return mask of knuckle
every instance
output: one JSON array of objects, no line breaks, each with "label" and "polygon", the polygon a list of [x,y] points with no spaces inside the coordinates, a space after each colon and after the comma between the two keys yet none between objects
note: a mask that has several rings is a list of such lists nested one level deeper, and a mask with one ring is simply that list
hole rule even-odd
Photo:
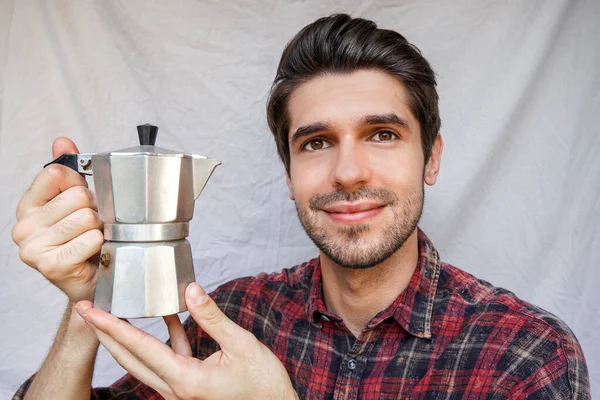
[{"label": "knuckle", "polygon": [[30,265],[34,264],[34,258],[31,249],[29,245],[25,245],[19,248],[19,256],[22,261],[28,265]]},{"label": "knuckle", "polygon": [[22,197],[16,208],[16,215],[19,220],[30,214],[37,207],[32,207],[30,203],[32,203],[25,200],[34,196],[32,189],[37,186],[42,185],[42,182],[47,181],[60,181],[64,175],[63,166],[54,164],[45,168],[36,176],[31,184]]},{"label": "knuckle", "polygon": [[93,248],[101,246],[104,242],[104,238],[103,233],[100,229],[94,229],[88,232],[89,237],[88,241]]},{"label": "knuckle", "polygon": [[119,352],[111,352],[111,354],[114,359],[117,363],[118,365],[125,369],[127,368],[127,363],[124,356]]},{"label": "knuckle", "polygon": [[46,258],[42,258],[39,262],[37,268],[40,273],[50,281],[56,281],[59,277],[57,271],[56,265],[50,259]]},{"label": "knuckle", "polygon": [[83,227],[89,228],[97,226],[98,222],[98,215],[93,209],[89,208],[81,208],[76,213],[76,218],[79,223]]},{"label": "knuckle", "polygon": [[[140,348],[145,348],[149,345],[151,344],[153,337],[149,334],[143,331],[139,331],[137,334],[137,339],[140,345]],[[124,323],[126,322],[120,321],[119,325],[126,324]]]},{"label": "knuckle", "polygon": [[196,382],[208,382],[206,374],[204,370],[195,368],[191,369],[185,367],[190,365],[185,361],[180,369],[181,373],[174,373],[175,379],[168,384],[178,399],[194,399],[198,398],[197,388],[193,385],[189,385],[189,376],[183,371],[193,371]]},{"label": "knuckle", "polygon": [[[48,179],[55,180],[62,180],[65,174],[64,166],[57,164],[52,164],[46,167],[45,167],[41,174],[45,174],[48,178]],[[43,178],[45,177],[40,177]]]},{"label": "knuckle", "polygon": [[97,227],[100,221],[98,212],[91,208],[86,208],[85,211],[85,217],[90,227]]},{"label": "knuckle", "polygon": [[19,222],[12,227],[11,234],[12,239],[15,244],[19,245],[21,244],[23,240],[25,235],[23,231],[24,231],[23,224]]},{"label": "knuckle", "polygon": [[36,210],[36,207],[32,206],[30,201],[26,201],[33,196],[32,191],[32,187],[30,186],[25,193],[19,202],[16,208],[16,216],[17,222],[25,218],[31,214]]},{"label": "knuckle", "polygon": [[16,214],[17,220],[20,220],[30,211],[24,207],[22,200],[17,206],[16,210]]},{"label": "knuckle", "polygon": [[[82,207],[89,206],[93,204],[93,196],[91,192],[87,187],[83,186],[74,186],[65,191],[65,196],[68,196],[70,201],[74,202]],[[68,195],[66,194],[68,191]]]},{"label": "knuckle", "polygon": [[103,232],[99,229],[94,229],[89,232],[89,242],[90,246],[91,246],[99,251],[101,246],[104,244],[104,239]]},{"label": "knuckle", "polygon": [[223,312],[214,304],[214,303],[210,302],[206,305],[209,305],[203,314],[204,314],[203,319],[205,319],[209,324],[214,325],[219,325],[227,318]]}]

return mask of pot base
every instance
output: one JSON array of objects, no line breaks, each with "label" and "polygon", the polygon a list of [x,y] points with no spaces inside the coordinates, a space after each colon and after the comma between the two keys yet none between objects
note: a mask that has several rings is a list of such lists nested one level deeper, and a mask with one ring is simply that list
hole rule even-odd
[{"label": "pot base", "polygon": [[190,244],[186,239],[160,242],[105,242],[102,248],[94,306],[121,318],[133,318],[156,317],[179,313],[187,310],[185,302],[185,290],[190,283],[195,282],[195,277]]}]

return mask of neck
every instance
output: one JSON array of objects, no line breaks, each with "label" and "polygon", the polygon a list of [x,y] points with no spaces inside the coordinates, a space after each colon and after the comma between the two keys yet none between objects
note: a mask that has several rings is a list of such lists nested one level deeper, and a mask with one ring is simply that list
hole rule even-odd
[{"label": "neck", "polygon": [[322,253],[320,255],[324,298],[327,309],[342,318],[345,324],[354,335],[358,337],[368,322],[377,314],[392,304],[408,285],[416,268],[418,260],[418,249],[417,230],[415,230],[399,250],[383,262],[370,268],[364,269],[350,269],[339,266]]}]

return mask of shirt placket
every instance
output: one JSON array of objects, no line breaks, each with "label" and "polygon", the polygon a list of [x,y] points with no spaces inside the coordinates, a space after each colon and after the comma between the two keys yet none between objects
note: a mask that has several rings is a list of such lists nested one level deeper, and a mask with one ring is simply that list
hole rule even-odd
[{"label": "shirt placket", "polygon": [[344,357],[340,365],[338,373],[334,392],[333,399],[338,400],[348,400],[357,399],[359,392],[361,379],[366,368],[375,333],[376,331],[366,328],[355,342],[350,351]]}]

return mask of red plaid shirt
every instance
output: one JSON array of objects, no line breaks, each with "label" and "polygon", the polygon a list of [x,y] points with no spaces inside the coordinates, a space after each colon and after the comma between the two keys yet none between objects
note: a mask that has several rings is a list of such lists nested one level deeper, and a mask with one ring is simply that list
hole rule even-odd
[{"label": "red plaid shirt", "polygon": [[[438,254],[427,237],[419,230],[419,259],[417,268],[408,286],[394,302],[370,321],[358,338],[354,337],[339,317],[327,311],[323,300],[320,263],[317,259],[281,272],[234,280],[218,288],[212,295],[222,310],[235,322],[251,332],[281,359],[300,398],[311,399],[581,399],[590,399],[589,380],[583,353],[574,335],[564,323],[550,313],[517,298],[510,292],[492,286],[453,266],[440,262]],[[161,399],[158,394],[131,376],[127,375],[108,388],[95,388],[92,397],[96,399]],[[219,348],[189,317],[185,325],[195,356],[203,360]],[[27,381],[14,398],[20,398],[28,386]]]}]

